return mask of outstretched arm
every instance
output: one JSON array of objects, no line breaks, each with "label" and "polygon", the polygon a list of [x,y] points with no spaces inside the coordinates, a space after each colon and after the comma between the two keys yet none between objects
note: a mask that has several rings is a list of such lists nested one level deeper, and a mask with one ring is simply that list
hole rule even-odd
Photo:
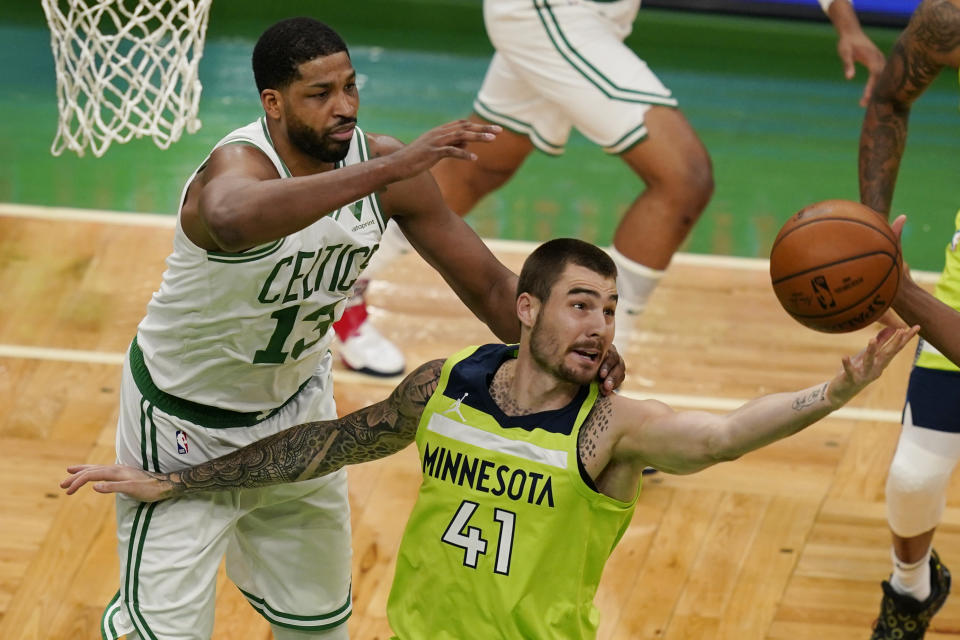
[{"label": "outstretched arm", "polygon": [[250,145],[230,144],[217,148],[189,188],[183,210],[184,231],[196,245],[209,250],[238,251],[280,238],[306,227],[339,208],[394,183],[426,171],[441,159],[450,157],[472,162],[476,156],[463,148],[467,143],[492,142],[500,128],[494,125],[486,125],[460,120],[431,129],[396,153],[346,167],[280,180],[276,169],[264,153]]},{"label": "outstretched arm", "polygon": [[308,423],[295,426],[251,444],[232,453],[185,470],[169,473],[153,473],[122,465],[80,465],[67,468],[71,475],[59,484],[70,495],[89,482],[94,482],[94,490],[103,493],[124,493],[138,500],[151,502],[195,492],[257,487],[279,483],[300,481],[325,475],[343,467],[388,456],[402,449],[413,441],[424,407],[437,386],[443,361],[435,360],[421,366],[406,377],[387,399],[336,420]]},{"label": "outstretched arm", "polygon": [[691,473],[721,461],[730,460],[795,433],[839,408],[879,376],[896,355],[917,333],[918,327],[901,329],[885,328],[859,354],[843,358],[841,371],[831,380],[797,392],[773,394],[754,399],[726,416],[700,412],[674,412],[665,405],[647,411],[647,417],[640,425],[628,430],[615,449],[614,456],[632,455],[638,464],[644,464],[672,473]]},{"label": "outstretched arm", "polygon": [[866,106],[872,93],[876,80],[884,66],[885,59],[882,53],[863,31],[850,0],[820,0],[820,4],[831,21],[838,35],[837,51],[843,65],[845,78],[849,80],[855,76],[855,62],[867,68],[868,76],[860,102],[860,106]]}]

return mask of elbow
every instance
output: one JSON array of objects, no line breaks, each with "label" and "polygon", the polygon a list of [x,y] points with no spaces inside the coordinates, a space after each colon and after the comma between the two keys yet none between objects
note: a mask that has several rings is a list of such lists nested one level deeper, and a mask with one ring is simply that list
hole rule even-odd
[{"label": "elbow", "polygon": [[716,428],[709,436],[706,441],[703,451],[704,467],[713,465],[722,462],[727,462],[735,460],[741,457],[744,452],[738,448],[723,428]]},{"label": "elbow", "polygon": [[237,223],[238,215],[235,207],[228,206],[223,202],[204,208],[203,221],[209,235],[219,248],[226,252],[238,252],[250,248],[252,245],[242,232],[242,225]]}]

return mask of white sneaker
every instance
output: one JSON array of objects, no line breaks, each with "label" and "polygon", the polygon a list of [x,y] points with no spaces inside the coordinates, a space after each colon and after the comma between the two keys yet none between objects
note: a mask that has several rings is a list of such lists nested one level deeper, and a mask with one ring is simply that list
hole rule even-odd
[{"label": "white sneaker", "polygon": [[370,320],[366,317],[344,340],[337,336],[336,340],[338,353],[344,364],[349,368],[358,372],[374,376],[389,377],[402,374],[405,369],[405,360],[401,351],[375,328]]}]

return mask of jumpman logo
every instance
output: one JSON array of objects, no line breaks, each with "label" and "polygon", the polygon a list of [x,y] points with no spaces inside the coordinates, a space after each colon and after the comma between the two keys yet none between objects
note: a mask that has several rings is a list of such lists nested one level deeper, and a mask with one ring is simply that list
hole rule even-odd
[{"label": "jumpman logo", "polygon": [[445,415],[451,412],[451,411],[455,411],[457,416],[461,422],[466,423],[465,419],[461,412],[460,408],[463,401],[470,393],[465,392],[463,396],[457,400],[454,405],[441,413],[441,415]]}]

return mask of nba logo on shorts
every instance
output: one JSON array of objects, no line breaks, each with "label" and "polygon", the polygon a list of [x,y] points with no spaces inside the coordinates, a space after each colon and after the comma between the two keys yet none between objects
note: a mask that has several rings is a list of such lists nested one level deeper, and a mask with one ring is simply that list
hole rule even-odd
[{"label": "nba logo on shorts", "polygon": [[177,430],[176,433],[177,450],[179,454],[186,454],[188,450],[187,433],[181,430]]}]

